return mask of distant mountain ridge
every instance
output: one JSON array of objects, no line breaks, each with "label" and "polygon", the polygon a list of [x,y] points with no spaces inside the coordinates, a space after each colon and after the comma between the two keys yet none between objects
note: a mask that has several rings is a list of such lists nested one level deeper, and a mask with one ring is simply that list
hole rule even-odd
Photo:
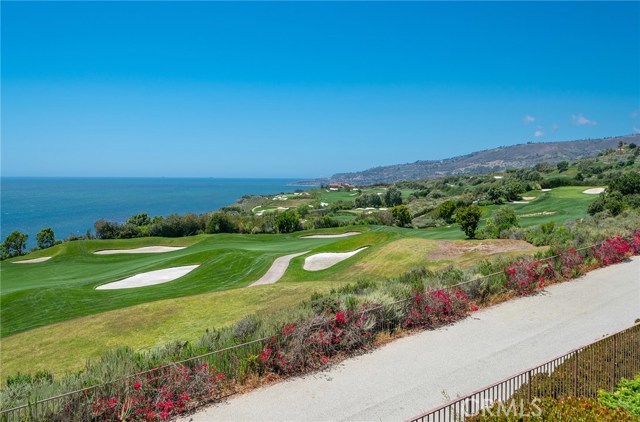
[{"label": "distant mountain ridge", "polygon": [[322,178],[309,181],[301,181],[296,184],[346,183],[363,186],[381,183],[391,183],[408,180],[414,180],[451,175],[471,175],[501,171],[511,168],[518,168],[529,167],[541,162],[555,163],[565,160],[574,160],[582,158],[597,156],[600,152],[617,147],[619,142],[640,144],[640,134],[620,136],[596,139],[538,143],[530,143],[499,147],[441,160],[431,160],[377,167],[358,172],[346,173],[338,173],[328,178]]}]

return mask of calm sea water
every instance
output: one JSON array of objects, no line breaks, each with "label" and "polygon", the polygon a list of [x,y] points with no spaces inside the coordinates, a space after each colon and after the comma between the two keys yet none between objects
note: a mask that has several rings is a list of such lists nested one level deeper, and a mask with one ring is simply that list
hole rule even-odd
[{"label": "calm sea water", "polygon": [[195,178],[22,178],[4,177],[0,179],[1,187],[1,240],[14,230],[29,234],[29,246],[35,245],[35,236],[42,228],[52,227],[58,240],[73,234],[85,234],[88,228],[93,231],[94,222],[102,218],[111,221],[123,222],[131,215],[145,211],[151,216],[190,212],[205,213],[231,204],[244,195],[259,194],[271,194],[295,190],[289,183],[295,181],[287,179],[235,179]]}]

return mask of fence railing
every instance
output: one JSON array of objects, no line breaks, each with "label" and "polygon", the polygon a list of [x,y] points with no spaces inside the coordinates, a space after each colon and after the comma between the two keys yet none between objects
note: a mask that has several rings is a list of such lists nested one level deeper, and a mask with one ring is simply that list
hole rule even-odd
[{"label": "fence railing", "polygon": [[[97,385],[38,400],[8,409],[0,411],[0,422],[13,422],[29,420],[66,421],[82,421],[91,419],[88,403],[93,403],[99,398],[129,394],[134,379],[150,375],[158,376],[177,367],[194,368],[205,363],[215,368],[226,377],[227,381],[240,381],[254,369],[247,365],[247,357],[259,355],[266,345],[272,340],[272,336],[257,339],[176,362],[171,363]],[[432,286],[437,289],[454,289],[463,291],[471,299],[483,301],[494,292],[493,287],[503,286],[506,279],[504,270],[456,284],[443,286]],[[373,334],[385,331],[392,332],[399,328],[398,322],[387,318],[385,314],[394,307],[409,308],[415,299],[410,297],[389,304],[372,307],[362,312],[362,316],[370,316],[375,322],[375,326],[372,330]],[[578,249],[576,251],[586,251],[584,257],[588,256],[598,244]],[[550,257],[537,259],[542,262],[558,260],[562,255],[556,255]],[[223,397],[222,393],[209,399],[213,402]]]},{"label": "fence railing", "polygon": [[491,406],[497,405],[497,410],[513,416],[527,404],[531,404],[532,400],[544,398],[581,397],[597,398],[598,390],[612,391],[616,383],[622,378],[631,378],[640,373],[640,323],[629,328],[572,351],[533,368],[529,369],[449,402],[409,420],[416,422],[462,421],[467,417],[476,415],[491,408],[495,415],[496,409]]}]

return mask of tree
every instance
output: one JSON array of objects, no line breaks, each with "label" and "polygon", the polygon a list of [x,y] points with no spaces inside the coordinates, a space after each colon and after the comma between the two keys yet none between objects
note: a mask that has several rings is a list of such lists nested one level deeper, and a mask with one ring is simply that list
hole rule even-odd
[{"label": "tree", "polygon": [[543,162],[535,165],[534,168],[537,171],[541,173],[549,173],[553,171],[553,165],[547,162]]},{"label": "tree", "polygon": [[128,218],[125,224],[131,224],[138,227],[150,225],[152,221],[146,212],[142,212],[140,213],[132,216]]},{"label": "tree", "polygon": [[394,207],[402,204],[402,192],[395,187],[389,187],[385,193],[384,198],[384,202],[387,207]]},{"label": "tree", "polygon": [[276,218],[275,224],[276,228],[279,233],[290,233],[299,229],[300,224],[300,220],[297,213],[292,210],[289,210],[279,214]]},{"label": "tree", "polygon": [[114,222],[107,221],[103,219],[99,219],[94,225],[94,229],[96,238],[101,239],[115,239],[119,237],[121,229],[120,225]]},{"label": "tree", "polygon": [[478,224],[482,215],[482,210],[479,206],[475,205],[471,205],[471,206],[460,208],[456,211],[456,220],[466,235],[470,238],[474,238]]},{"label": "tree", "polygon": [[412,218],[408,208],[404,205],[399,205],[392,208],[391,211],[397,226],[402,227],[408,226],[411,224]]},{"label": "tree", "polygon": [[499,236],[502,231],[514,227],[518,227],[518,218],[514,210],[509,206],[503,206],[498,209],[494,212],[493,216],[487,223],[487,233],[493,236]]},{"label": "tree", "polygon": [[557,168],[559,172],[563,172],[567,170],[568,170],[569,164],[569,162],[565,161],[561,161],[557,163]]},{"label": "tree", "polygon": [[45,228],[40,231],[36,236],[36,244],[38,249],[43,249],[51,247],[55,244],[55,234],[51,227]]},{"label": "tree", "polygon": [[495,204],[500,204],[504,203],[503,197],[506,196],[504,189],[502,187],[492,186],[488,189],[487,194],[487,200]]},{"label": "tree", "polygon": [[3,254],[4,257],[11,257],[23,255],[26,247],[27,240],[29,236],[18,231],[15,231],[8,235],[4,242],[2,246]]},{"label": "tree", "polygon": [[628,145],[629,149],[634,149],[638,146],[635,143],[631,143]]},{"label": "tree", "polygon": [[205,231],[210,234],[215,233],[232,233],[237,231],[234,223],[230,220],[229,216],[224,213],[220,212],[216,212],[212,214],[207,223]]},{"label": "tree", "polygon": [[635,171],[630,171],[611,181],[609,186],[611,191],[618,191],[623,195],[627,195],[640,193],[640,173]]},{"label": "tree", "polygon": [[456,206],[455,202],[451,200],[447,200],[442,203],[436,208],[435,212],[438,218],[442,218],[446,223],[452,223],[452,218],[456,210]]},{"label": "tree", "polygon": [[525,192],[527,189],[527,185],[521,181],[516,179],[510,178],[504,182],[502,188],[504,192],[506,199],[510,201],[520,200],[521,198],[520,194]]}]

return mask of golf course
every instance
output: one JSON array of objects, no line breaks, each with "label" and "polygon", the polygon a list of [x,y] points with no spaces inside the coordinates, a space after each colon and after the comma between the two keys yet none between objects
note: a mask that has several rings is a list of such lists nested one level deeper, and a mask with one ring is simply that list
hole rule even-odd
[{"label": "golf course", "polygon": [[[227,326],[250,314],[273,312],[307,300],[313,292],[324,292],[360,280],[384,280],[421,266],[436,270],[454,264],[458,267],[468,267],[496,255],[533,253],[538,249],[524,242],[497,239],[464,241],[465,235],[454,225],[420,230],[386,226],[349,226],[284,234],[204,234],[180,238],[145,237],[132,239],[84,240],[64,243],[1,263],[2,369],[4,374],[45,369],[57,374],[82,368],[86,359],[97,357],[106,350],[119,346],[147,349],[178,339],[185,341],[196,338],[208,328]],[[594,195],[581,193],[588,188],[581,186],[526,192],[527,203],[509,204],[520,217],[520,225],[524,227],[552,221],[559,224],[584,215]],[[195,268],[178,279],[144,287],[101,290],[99,286],[154,271],[188,266]],[[361,249],[358,253],[319,271],[304,270],[305,259],[320,254],[348,253]],[[275,283],[247,288],[266,274],[277,257],[300,253],[288,263],[282,276]],[[325,193],[324,201],[345,200],[340,192]],[[496,206],[484,206],[480,227]],[[49,260],[19,265],[15,262],[44,258]],[[351,234],[344,237],[331,236],[341,233]],[[167,248],[151,252],[161,246]]]}]

